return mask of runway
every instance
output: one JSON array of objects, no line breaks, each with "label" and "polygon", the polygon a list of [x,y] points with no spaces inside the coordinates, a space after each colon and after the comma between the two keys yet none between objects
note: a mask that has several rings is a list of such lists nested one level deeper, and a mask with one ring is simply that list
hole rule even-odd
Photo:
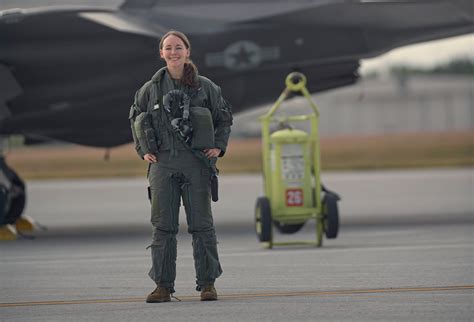
[{"label": "runway", "polygon": [[[21,239],[15,242],[0,244],[0,321],[7,321],[232,321],[369,321],[378,320],[415,321],[472,321],[474,293],[473,256],[474,252],[472,192],[473,174],[471,169],[450,170],[399,171],[354,173],[330,173],[323,176],[325,184],[342,195],[341,212],[342,224],[339,237],[334,240],[325,240],[323,248],[301,247],[281,247],[271,250],[262,249],[255,238],[252,220],[255,197],[261,193],[261,178],[253,175],[223,176],[221,182],[221,201],[214,206],[220,253],[224,274],[216,284],[221,299],[216,302],[200,302],[194,288],[194,271],[190,236],[185,233],[186,223],[182,223],[179,237],[176,297],[182,300],[159,304],[146,304],[143,299],[154,287],[146,274],[150,264],[149,251],[144,248],[149,244],[148,209],[143,193],[144,179],[61,181],[36,181],[29,185],[30,198],[27,213],[49,227],[48,231],[35,233],[36,240]],[[308,224],[301,233],[291,237],[277,236],[286,239],[313,239],[314,224]]]}]

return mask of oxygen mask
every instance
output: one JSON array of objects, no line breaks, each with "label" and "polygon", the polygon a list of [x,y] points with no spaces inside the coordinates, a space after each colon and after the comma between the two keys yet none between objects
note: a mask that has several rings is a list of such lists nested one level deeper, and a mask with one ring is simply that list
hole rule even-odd
[{"label": "oxygen mask", "polygon": [[187,141],[191,138],[192,130],[193,130],[191,124],[189,120],[185,120],[182,118],[175,118],[171,120],[171,125],[174,131],[178,133]]},{"label": "oxygen mask", "polygon": [[172,129],[181,135],[187,142],[191,137],[192,131],[193,131],[191,123],[189,119],[189,111],[190,99],[188,95],[184,92],[180,90],[172,90],[163,97],[163,104],[166,111],[170,116]]}]

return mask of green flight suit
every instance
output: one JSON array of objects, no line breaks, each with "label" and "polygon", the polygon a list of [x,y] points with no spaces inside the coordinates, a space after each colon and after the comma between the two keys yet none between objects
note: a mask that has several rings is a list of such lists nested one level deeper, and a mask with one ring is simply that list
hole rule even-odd
[{"label": "green flight suit", "polygon": [[[170,120],[162,115],[166,112],[162,111],[153,115],[153,124],[158,144],[157,163],[151,164],[148,177],[151,191],[151,221],[153,229],[151,249],[152,265],[149,275],[157,285],[168,288],[173,292],[176,272],[177,240],[179,207],[182,199],[185,208],[188,231],[193,237],[193,253],[195,264],[197,289],[214,282],[222,273],[217,250],[217,243],[211,208],[210,178],[211,172],[204,162],[196,157],[169,129],[164,123]],[[163,96],[171,90],[178,89],[185,91],[191,98],[191,106],[202,106],[210,109],[214,125],[215,146],[221,150],[220,158],[225,153],[232,123],[231,108],[221,96],[220,88],[207,78],[199,76],[200,89],[191,89],[172,80],[165,67],[161,69],[136,93],[134,105],[131,110],[132,132],[137,153],[143,158],[144,154],[134,132],[133,121],[138,111],[150,111],[157,108],[163,110]]]}]

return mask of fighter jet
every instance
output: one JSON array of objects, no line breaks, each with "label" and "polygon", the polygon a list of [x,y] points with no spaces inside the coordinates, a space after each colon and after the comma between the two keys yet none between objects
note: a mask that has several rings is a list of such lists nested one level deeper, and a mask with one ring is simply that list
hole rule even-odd
[{"label": "fighter jet", "polygon": [[[313,93],[354,83],[358,77],[357,73],[361,59],[374,57],[395,48],[415,43],[470,33],[474,32],[474,13],[472,0],[320,0],[268,1],[244,0],[195,1],[183,0],[126,0],[118,9],[111,9],[84,7],[49,7],[30,9],[11,9],[0,12],[0,137],[22,134],[27,144],[58,140],[98,147],[114,147],[131,141],[128,118],[129,108],[136,90],[162,66],[158,53],[158,41],[163,34],[172,29],[181,31],[188,35],[192,45],[191,56],[201,73],[220,85],[225,96],[231,104],[235,113],[272,101],[282,88],[285,76],[291,71],[299,71],[307,76],[309,91]],[[5,200],[1,206],[0,225],[15,222],[21,214],[24,201],[24,182],[3,161],[0,167],[5,183],[0,182]],[[9,205],[12,200],[16,202],[13,215]]]}]

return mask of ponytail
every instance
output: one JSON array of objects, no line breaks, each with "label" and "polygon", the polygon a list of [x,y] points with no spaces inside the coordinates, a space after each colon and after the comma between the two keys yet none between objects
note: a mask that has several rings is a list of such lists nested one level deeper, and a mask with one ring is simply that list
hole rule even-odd
[{"label": "ponytail", "polygon": [[194,63],[190,60],[184,64],[184,69],[183,73],[182,82],[183,84],[192,88],[196,88],[199,86],[198,81],[198,70]]}]

